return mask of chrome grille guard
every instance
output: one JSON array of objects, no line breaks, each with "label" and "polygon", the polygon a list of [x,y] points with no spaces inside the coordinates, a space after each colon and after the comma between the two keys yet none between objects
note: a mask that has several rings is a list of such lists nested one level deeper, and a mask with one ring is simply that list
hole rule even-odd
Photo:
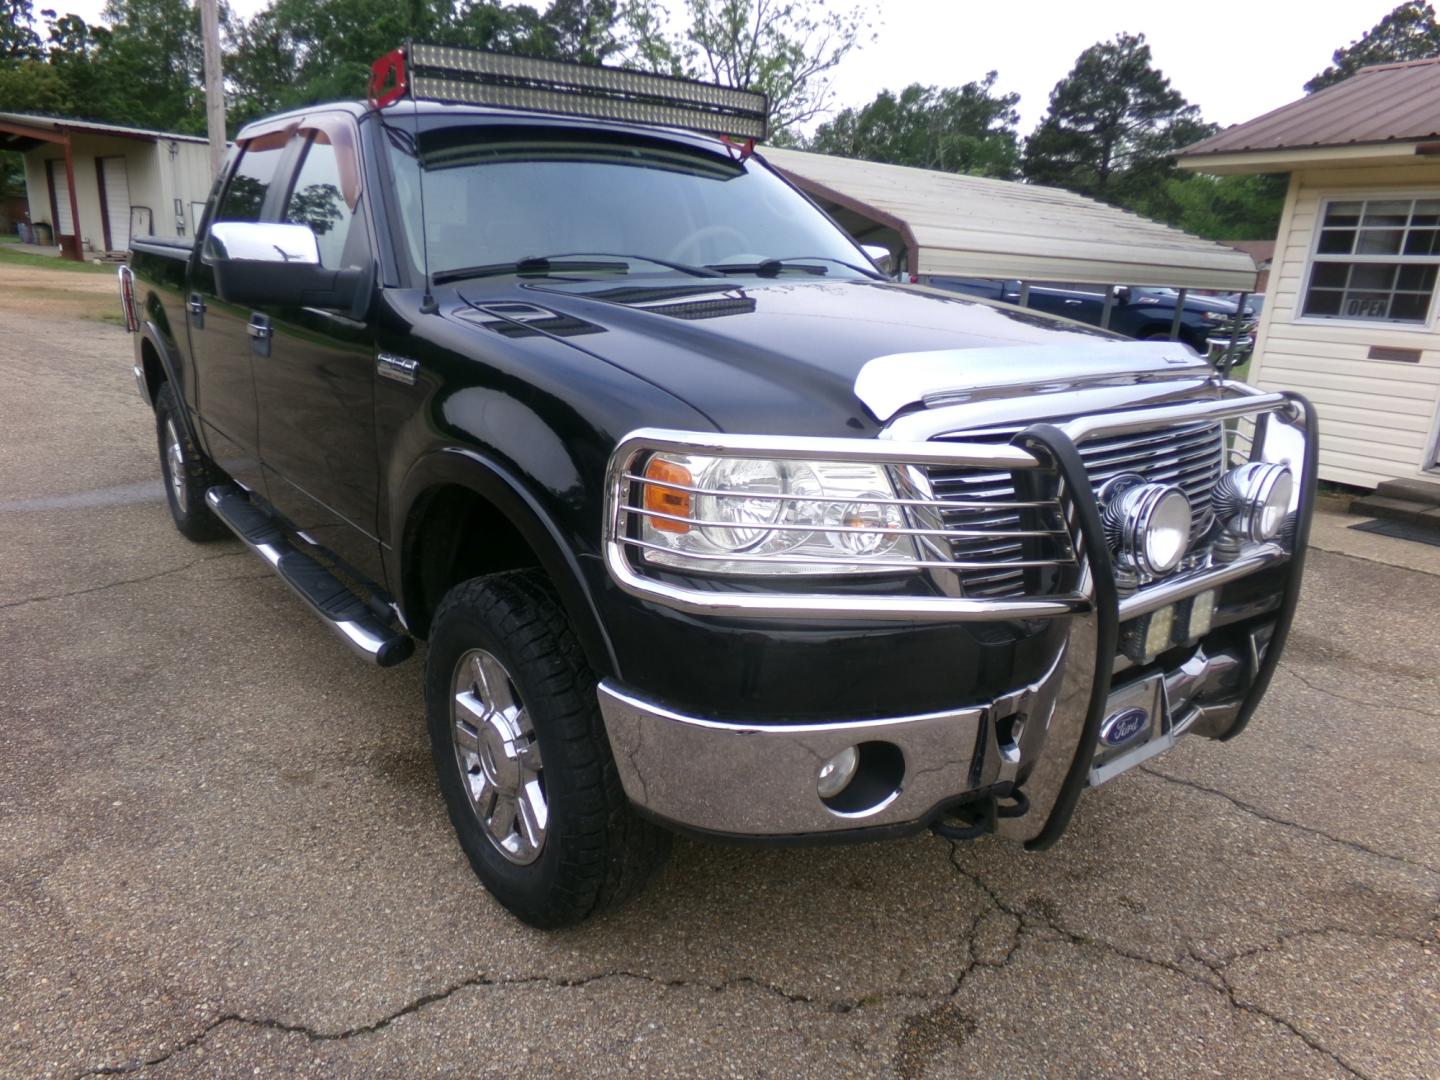
[{"label": "chrome grille guard", "polygon": [[[954,595],[877,595],[831,579],[822,591],[792,592],[765,588],[761,578],[717,579],[715,589],[696,587],[685,573],[657,571],[635,557],[649,545],[639,537],[639,518],[665,516],[642,506],[643,457],[658,451],[795,460],[867,461],[896,467],[945,465],[1014,471],[1042,470],[1060,475],[1067,498],[1067,526],[1078,540],[1075,502],[1094,504],[1095,495],[1083,470],[1072,476],[1059,460],[1020,435],[1010,444],[708,434],[642,428],[624,438],[613,454],[608,467],[603,541],[604,557],[611,576],[626,593],[690,614],[729,617],[903,621],[997,621],[1059,617],[1093,611],[1097,601],[1087,544],[1072,548],[1077,570],[1074,589],[1041,597],[987,599]],[[1315,476],[1312,412],[1299,395],[1260,392],[1239,382],[1223,382],[1221,398],[1082,416],[1053,427],[1073,447],[1095,438],[1136,433],[1182,423],[1249,419],[1256,424],[1250,457],[1288,461],[1297,476],[1295,511],[1306,525]],[[1248,545],[1234,561],[1208,565],[1164,579],[1117,603],[1119,619],[1130,618],[1288,560],[1304,539],[1298,533],[1290,547],[1276,542]],[[934,512],[955,503],[904,491],[905,497],[880,501],[900,506],[921,525],[906,530],[930,556],[892,568],[928,572],[933,579],[968,566],[941,557],[942,544],[924,542],[952,536]],[[701,488],[687,488],[698,494],[718,494]]]}]

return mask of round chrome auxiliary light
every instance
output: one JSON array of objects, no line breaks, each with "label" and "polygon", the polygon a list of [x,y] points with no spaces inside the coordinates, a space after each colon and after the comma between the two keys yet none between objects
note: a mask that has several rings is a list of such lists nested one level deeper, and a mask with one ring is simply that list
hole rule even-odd
[{"label": "round chrome auxiliary light", "polygon": [[1273,539],[1280,534],[1289,511],[1294,487],[1293,473],[1287,465],[1278,463],[1251,462],[1234,469],[1221,478],[1214,489],[1213,506],[1217,517],[1233,535],[1252,542],[1261,542]]},{"label": "round chrome auxiliary light", "polygon": [[1178,567],[1189,545],[1191,526],[1191,505],[1185,493],[1177,486],[1144,482],[1101,492],[1107,538],[1123,563],[1150,577],[1163,576]]}]

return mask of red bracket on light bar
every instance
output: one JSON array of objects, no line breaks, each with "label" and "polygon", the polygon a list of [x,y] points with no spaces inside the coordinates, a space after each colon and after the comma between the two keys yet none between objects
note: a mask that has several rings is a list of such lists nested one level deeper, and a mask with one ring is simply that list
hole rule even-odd
[{"label": "red bracket on light bar", "polygon": [[734,139],[727,135],[721,135],[720,139],[727,147],[738,161],[743,163],[754,153],[756,142],[755,138],[748,138],[742,141]]},{"label": "red bracket on light bar", "polygon": [[371,75],[368,100],[373,108],[382,109],[405,96],[408,90],[408,84],[405,51],[401,49],[395,49],[376,60],[371,66]]}]

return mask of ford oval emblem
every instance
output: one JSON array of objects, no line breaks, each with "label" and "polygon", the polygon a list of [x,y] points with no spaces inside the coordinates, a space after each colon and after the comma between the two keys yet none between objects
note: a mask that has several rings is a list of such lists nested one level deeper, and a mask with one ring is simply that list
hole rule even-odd
[{"label": "ford oval emblem", "polygon": [[1133,707],[1116,712],[1105,720],[1100,731],[1100,738],[1102,742],[1111,747],[1123,746],[1145,731],[1149,724],[1149,712],[1143,708]]}]

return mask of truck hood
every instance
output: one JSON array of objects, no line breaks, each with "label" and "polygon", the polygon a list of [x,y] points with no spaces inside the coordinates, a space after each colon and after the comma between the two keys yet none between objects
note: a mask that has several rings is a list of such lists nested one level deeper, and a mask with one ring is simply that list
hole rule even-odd
[{"label": "truck hood", "polygon": [[482,325],[510,336],[545,333],[659,386],[710,418],[720,431],[830,435],[871,433],[905,408],[1022,386],[1053,390],[1105,381],[1151,381],[1209,371],[1207,364],[1181,343],[1135,343],[1081,324],[948,293],[867,280],[681,280],[664,278],[542,283],[461,285],[460,296],[483,316]]}]

